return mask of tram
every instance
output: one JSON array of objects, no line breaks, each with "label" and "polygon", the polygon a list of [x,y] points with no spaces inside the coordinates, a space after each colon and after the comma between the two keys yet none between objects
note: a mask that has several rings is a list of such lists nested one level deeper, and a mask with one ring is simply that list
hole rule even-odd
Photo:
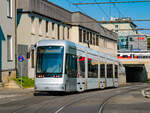
[{"label": "tram", "polygon": [[91,49],[69,41],[63,40],[42,40],[37,43],[36,57],[37,55],[36,62],[36,66],[35,87],[35,92],[44,91],[56,91],[69,92],[73,92],[75,91],[80,92],[91,89],[96,89],[100,88],[102,89],[108,87],[118,87],[118,78],[119,74],[118,70],[120,65],[119,59],[118,61],[117,58],[112,57],[108,55]]},{"label": "tram", "polygon": [[143,53],[142,52],[140,53],[118,53],[118,59],[150,59],[150,53],[145,53],[147,52]]}]

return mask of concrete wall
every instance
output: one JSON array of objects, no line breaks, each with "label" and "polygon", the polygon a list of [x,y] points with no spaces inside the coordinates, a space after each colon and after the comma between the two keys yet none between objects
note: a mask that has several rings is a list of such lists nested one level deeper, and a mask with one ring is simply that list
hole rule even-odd
[{"label": "concrete wall", "polygon": [[121,66],[119,66],[119,77],[118,78],[119,86],[127,84],[126,83],[126,77],[125,68]]},{"label": "concrete wall", "polygon": [[147,74],[148,77],[146,78],[150,79],[150,62],[149,64],[145,64],[145,66]]},{"label": "concrete wall", "polygon": [[[7,13],[6,0],[0,0],[0,16],[1,14],[0,19],[0,69],[2,77],[2,82],[6,82],[8,81],[4,78],[8,76],[15,76],[15,48],[15,0],[12,0],[12,16],[10,17],[7,16]],[[12,57],[11,61],[8,61],[7,46],[8,48],[7,41],[7,36],[10,35],[11,35],[12,39]]]}]

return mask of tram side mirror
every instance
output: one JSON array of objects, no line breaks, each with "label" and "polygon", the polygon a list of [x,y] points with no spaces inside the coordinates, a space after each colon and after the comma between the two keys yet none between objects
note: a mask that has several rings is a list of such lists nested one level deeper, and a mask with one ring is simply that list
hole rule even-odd
[{"label": "tram side mirror", "polygon": [[30,52],[27,52],[27,59],[30,59]]}]

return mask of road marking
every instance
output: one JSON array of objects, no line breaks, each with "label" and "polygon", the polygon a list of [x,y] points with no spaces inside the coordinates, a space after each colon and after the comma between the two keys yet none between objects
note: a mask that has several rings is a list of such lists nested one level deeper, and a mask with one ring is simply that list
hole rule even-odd
[{"label": "road marking", "polygon": [[55,113],[59,113],[62,109],[64,109],[65,106],[62,106],[62,107],[58,109]]}]

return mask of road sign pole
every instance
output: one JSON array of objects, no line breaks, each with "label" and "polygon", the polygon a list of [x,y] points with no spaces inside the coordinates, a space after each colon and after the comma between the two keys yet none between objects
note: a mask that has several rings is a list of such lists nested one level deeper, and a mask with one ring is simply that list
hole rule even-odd
[{"label": "road sign pole", "polygon": [[21,89],[22,87],[22,62],[20,62],[21,66]]},{"label": "road sign pole", "polygon": [[22,81],[23,83],[22,79],[22,75],[23,77],[22,72],[22,67],[24,59],[24,56],[18,56],[18,62],[19,60],[21,67],[20,65],[21,69],[20,72],[21,70],[21,76],[20,74],[21,80],[21,88],[23,88],[23,86]]}]

